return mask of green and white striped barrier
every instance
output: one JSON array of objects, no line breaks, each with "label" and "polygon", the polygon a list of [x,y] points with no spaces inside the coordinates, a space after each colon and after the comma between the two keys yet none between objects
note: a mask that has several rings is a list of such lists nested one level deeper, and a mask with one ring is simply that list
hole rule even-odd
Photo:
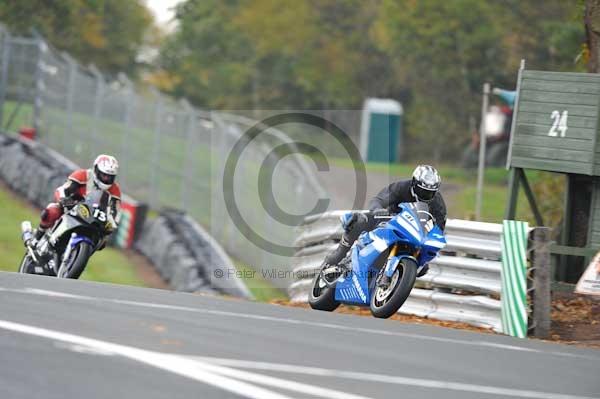
[{"label": "green and white striped barrier", "polygon": [[501,244],[501,249],[502,253],[501,257],[502,263],[501,282],[502,286],[501,297],[501,313],[502,329],[504,333],[515,337],[524,338],[527,336],[528,323],[527,304],[527,250],[529,225],[525,222],[504,220],[503,224]]}]

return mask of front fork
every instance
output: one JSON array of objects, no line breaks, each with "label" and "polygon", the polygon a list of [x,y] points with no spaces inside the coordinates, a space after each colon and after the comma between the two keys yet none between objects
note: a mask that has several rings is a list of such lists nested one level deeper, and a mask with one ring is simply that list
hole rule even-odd
[{"label": "front fork", "polygon": [[386,264],[382,271],[379,274],[377,280],[377,285],[380,286],[389,284],[390,279],[397,267],[400,260],[396,255],[398,251],[398,246],[399,245],[395,244],[391,247]]},{"label": "front fork", "polygon": [[[418,249],[412,256],[408,255],[404,256],[396,256],[398,251],[398,245],[394,244],[391,248],[383,273],[380,273],[377,281],[379,285],[383,285],[387,284],[390,280],[398,265],[402,259],[407,257],[414,260],[418,264],[416,260],[419,255]],[[422,266],[418,268],[419,272],[423,266]]]}]

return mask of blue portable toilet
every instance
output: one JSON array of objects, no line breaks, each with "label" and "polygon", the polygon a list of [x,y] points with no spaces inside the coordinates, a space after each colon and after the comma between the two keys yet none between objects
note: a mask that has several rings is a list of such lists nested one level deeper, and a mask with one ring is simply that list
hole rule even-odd
[{"label": "blue portable toilet", "polygon": [[398,161],[398,154],[401,144],[403,109],[401,104],[395,100],[389,99],[367,98],[364,103],[362,114],[360,138],[360,152],[364,161],[372,162],[391,163]]}]

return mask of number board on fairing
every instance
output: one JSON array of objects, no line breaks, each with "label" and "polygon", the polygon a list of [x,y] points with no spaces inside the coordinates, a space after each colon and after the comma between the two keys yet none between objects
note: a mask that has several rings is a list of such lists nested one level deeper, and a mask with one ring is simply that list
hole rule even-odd
[{"label": "number board on fairing", "polygon": [[523,70],[520,77],[518,98],[515,110],[515,121],[508,166],[519,168],[536,169],[557,172],[593,175],[600,175],[599,111],[600,105],[600,74],[550,72]]}]

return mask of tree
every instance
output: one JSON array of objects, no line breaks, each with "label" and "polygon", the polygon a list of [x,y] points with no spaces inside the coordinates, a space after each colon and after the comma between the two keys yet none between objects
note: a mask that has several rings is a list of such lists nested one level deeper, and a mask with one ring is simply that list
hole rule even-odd
[{"label": "tree", "polygon": [[402,84],[411,88],[413,101],[407,109],[408,130],[414,138],[428,144],[432,151],[428,156],[432,156],[438,160],[455,156],[457,138],[467,137],[468,117],[476,112],[479,100],[480,87],[485,80],[496,80],[499,71],[498,62],[502,60],[501,32],[499,22],[495,17],[498,11],[494,4],[477,0],[458,0],[450,2],[441,2],[433,0],[415,1],[384,1],[376,30],[380,45],[392,58],[396,73]]},{"label": "tree", "polygon": [[158,69],[164,75],[171,75],[170,81],[176,82],[170,92],[176,96],[185,97],[197,105],[218,107],[247,108],[250,103],[250,83],[252,76],[251,64],[253,49],[238,27],[230,23],[238,5],[235,1],[223,2],[218,0],[190,1],[179,4],[176,9],[177,31],[164,41],[158,62]]},{"label": "tree", "polygon": [[296,2],[275,0],[188,0],[178,6],[177,18],[179,26],[162,47],[155,79],[174,95],[187,97],[199,106],[238,109],[299,109],[359,109],[366,96],[396,98],[404,104],[407,123],[408,145],[421,151],[409,151],[416,157],[452,160],[458,157],[465,142],[469,139],[468,122],[471,116],[479,114],[482,84],[487,81],[501,87],[514,87],[520,59],[526,58],[528,67],[553,70],[580,70],[574,62],[583,41],[580,6],[561,0],[546,0],[542,6],[536,1],[502,0],[487,2],[476,0],[456,0],[443,2],[436,0],[305,0]]},{"label": "tree", "polygon": [[585,10],[584,21],[586,36],[586,43],[589,54],[588,63],[587,67],[589,72],[600,73],[600,0],[585,0]]},{"label": "tree", "polygon": [[131,73],[135,71],[137,54],[144,41],[146,33],[152,25],[152,16],[141,0],[124,1],[120,0],[66,0],[56,1],[34,0],[0,2],[0,19],[14,34],[29,35],[34,28],[54,46],[69,53],[84,63],[94,63],[102,70],[112,73],[124,72]]}]

